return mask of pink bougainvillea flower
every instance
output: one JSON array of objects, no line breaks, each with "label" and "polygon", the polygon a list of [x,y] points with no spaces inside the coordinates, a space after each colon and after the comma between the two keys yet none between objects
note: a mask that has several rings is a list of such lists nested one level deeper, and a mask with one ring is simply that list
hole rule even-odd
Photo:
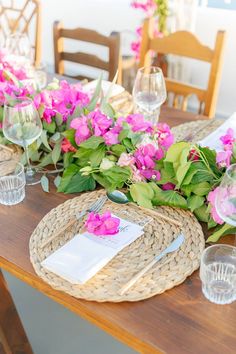
[{"label": "pink bougainvillea flower", "polygon": [[209,193],[207,199],[211,206],[211,215],[214,221],[218,224],[223,224],[224,222],[221,218],[217,212],[215,204],[216,202],[216,197],[220,187],[218,187]]},{"label": "pink bougainvillea flower", "polygon": [[233,154],[231,150],[225,150],[227,151],[222,151],[217,153],[216,157],[216,161],[219,167],[222,168],[226,167],[226,168],[230,166],[231,159],[232,155]]},{"label": "pink bougainvillea flower", "polygon": [[94,131],[94,135],[97,136],[101,136],[105,134],[112,125],[113,123],[112,119],[108,117],[99,110],[95,110],[97,111],[90,112],[88,115],[89,120],[90,119],[92,127]]},{"label": "pink bougainvillea flower", "polygon": [[119,161],[118,159],[117,165],[122,167],[129,166],[133,166],[135,164],[135,160],[134,156],[130,155],[132,154],[122,153],[119,158]]},{"label": "pink bougainvillea flower", "polygon": [[66,153],[69,152],[76,152],[76,149],[73,147],[68,139],[64,138],[62,142],[61,147],[62,152]]},{"label": "pink bougainvillea flower", "polygon": [[163,183],[162,188],[164,190],[174,190],[175,189],[175,185],[172,183],[169,182],[164,184]]},{"label": "pink bougainvillea flower", "polygon": [[133,132],[146,132],[151,133],[153,130],[151,122],[145,121],[143,115],[139,114],[133,114],[128,116],[127,116],[126,120],[129,125],[130,125]]},{"label": "pink bougainvillea flower", "polygon": [[140,147],[136,150],[134,154],[135,160],[136,165],[142,176],[143,176],[147,179],[152,179],[159,180],[161,176],[159,171],[155,170],[156,161],[157,159],[156,157],[158,153],[158,151],[155,147],[155,146],[151,144],[147,144]]},{"label": "pink bougainvillea flower", "polygon": [[93,234],[98,236],[101,235],[114,235],[118,233],[119,231],[120,219],[111,216],[111,213],[108,211],[103,214],[102,215],[91,212],[89,215],[85,224],[87,231]]},{"label": "pink bougainvillea flower", "polygon": [[226,146],[226,149],[230,148],[228,147],[232,148],[234,141],[235,143],[234,132],[232,128],[229,128],[224,136],[221,136],[220,139],[224,146]]},{"label": "pink bougainvillea flower", "polygon": [[114,145],[119,143],[118,137],[119,135],[120,134],[115,131],[116,130],[111,129],[110,131],[106,132],[103,136],[105,143],[105,144],[109,146]]},{"label": "pink bougainvillea flower", "polygon": [[73,119],[71,122],[70,127],[76,130],[75,135],[75,140],[77,145],[78,145],[89,138],[92,135],[88,125],[88,120],[87,116],[81,116],[81,117]]},{"label": "pink bougainvillea flower", "polygon": [[161,146],[165,149],[167,150],[174,142],[174,136],[171,132],[170,127],[165,123],[159,123],[157,124],[156,137],[157,137],[159,146]]}]

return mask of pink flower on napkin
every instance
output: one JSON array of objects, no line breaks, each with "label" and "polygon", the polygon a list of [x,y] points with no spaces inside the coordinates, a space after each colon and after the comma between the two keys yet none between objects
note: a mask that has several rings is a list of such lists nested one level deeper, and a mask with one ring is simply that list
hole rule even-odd
[{"label": "pink flower on napkin", "polygon": [[114,235],[118,233],[119,231],[120,219],[111,216],[111,213],[108,211],[101,215],[93,212],[92,211],[89,215],[85,224],[87,231],[93,234],[98,236],[101,235]]}]

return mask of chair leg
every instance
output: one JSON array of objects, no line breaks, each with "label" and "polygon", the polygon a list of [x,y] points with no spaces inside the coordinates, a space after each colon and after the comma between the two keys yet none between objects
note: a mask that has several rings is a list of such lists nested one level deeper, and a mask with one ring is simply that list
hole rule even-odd
[{"label": "chair leg", "polygon": [[2,348],[4,354],[15,354],[20,353],[29,354],[33,354],[33,352],[18,314],[12,298],[8,289],[8,287],[0,269],[0,354],[2,354]]}]

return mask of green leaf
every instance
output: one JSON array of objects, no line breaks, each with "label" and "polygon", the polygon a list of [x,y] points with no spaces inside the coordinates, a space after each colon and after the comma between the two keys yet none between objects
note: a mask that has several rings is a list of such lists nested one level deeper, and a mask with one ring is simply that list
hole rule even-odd
[{"label": "green leaf", "polygon": [[130,169],[125,167],[113,166],[114,167],[107,169],[109,170],[105,170],[100,174],[105,177],[110,184],[109,191],[116,189],[119,189],[123,187],[125,182],[130,178],[131,173]]},{"label": "green leaf", "polygon": [[227,224],[224,224],[218,228],[217,231],[216,231],[209,237],[208,238],[206,242],[217,242],[220,238],[221,237],[228,234],[234,233],[236,232],[236,228],[231,225]]},{"label": "green leaf", "polygon": [[176,178],[178,183],[177,187],[180,188],[183,181],[191,165],[191,162],[188,162],[183,165],[180,164],[176,172]]},{"label": "green leaf", "polygon": [[101,91],[102,79],[102,75],[103,77],[102,72],[98,80],[94,93],[88,106],[87,105],[87,109],[90,111],[93,111],[95,108],[97,103],[100,96]]},{"label": "green leaf", "polygon": [[56,125],[55,121],[52,121],[50,124],[43,120],[43,126],[44,130],[45,130],[52,134],[55,133],[56,129]]},{"label": "green leaf", "polygon": [[211,190],[212,189],[210,184],[207,182],[200,182],[200,183],[195,185],[191,185],[192,189],[192,192],[195,194],[199,196],[204,196],[208,195],[208,194]]},{"label": "green leaf", "polygon": [[135,149],[131,141],[132,140],[128,138],[124,138],[122,142],[124,146],[125,146],[129,153],[130,152],[131,152]]},{"label": "green leaf", "polygon": [[192,212],[196,209],[201,207],[204,204],[205,198],[200,196],[195,195],[191,195],[193,196],[188,197],[187,201],[188,207],[191,211]]},{"label": "green leaf", "polygon": [[40,180],[43,191],[48,193],[49,191],[49,182],[48,178],[44,175],[40,178],[42,179]]},{"label": "green leaf", "polygon": [[151,187],[149,183],[145,183],[141,182],[140,183],[136,183],[130,186],[130,193],[133,200],[139,205],[146,208],[150,208],[149,209],[153,207],[152,203],[152,199],[153,199],[155,194],[154,193],[152,186]]},{"label": "green leaf", "polygon": [[[212,217],[210,217],[209,217],[208,224],[207,225],[208,229],[209,229],[213,228],[217,226],[217,224],[213,219]],[[207,210],[209,215],[210,216],[209,212],[208,208],[209,209],[208,207]]]},{"label": "green leaf", "polygon": [[200,146],[198,147],[201,152],[204,156],[208,163],[209,163],[210,167],[214,173],[220,176],[221,174],[217,166],[216,159],[216,151],[214,150],[212,150],[207,147],[202,147]]},{"label": "green leaf", "polygon": [[108,191],[111,187],[110,181],[101,173],[93,173],[92,175],[95,181],[103,187]]},{"label": "green leaf", "polygon": [[57,175],[55,179],[54,180],[54,185],[58,188],[60,184],[61,180],[62,177],[58,175],[58,177]]},{"label": "green leaf", "polygon": [[54,143],[58,142],[62,138],[60,133],[58,132],[57,132],[52,136],[51,136],[50,140],[53,144]]},{"label": "green leaf", "polygon": [[64,153],[63,158],[63,165],[65,169],[73,162],[74,156],[73,158],[74,154],[73,152],[66,152],[68,153]]},{"label": "green leaf", "polygon": [[40,138],[45,147],[50,151],[52,150],[48,142],[47,131],[45,130],[43,130],[41,134]]},{"label": "green leaf", "polygon": [[59,187],[58,188],[58,192],[64,192],[69,184],[72,178],[75,174],[79,173],[80,167],[74,164],[71,164],[69,167],[64,170]]},{"label": "green leaf", "polygon": [[98,167],[100,164],[102,160],[105,156],[105,151],[106,149],[104,145],[105,144],[101,145],[95,150],[92,150],[89,156],[89,160],[91,163],[91,167]]},{"label": "green leaf", "polygon": [[176,163],[176,162],[180,163],[180,160],[183,150],[185,151],[184,154],[186,154],[187,148],[189,149],[191,145],[189,143],[185,142],[180,142],[173,144],[168,150],[166,156],[165,161],[170,161],[168,162]]},{"label": "green leaf", "polygon": [[125,138],[127,138],[129,133],[129,129],[124,129],[119,133],[118,138],[121,143]]},{"label": "green leaf", "polygon": [[49,153],[43,157],[39,164],[37,165],[38,169],[40,167],[44,167],[53,163],[52,156],[52,152]]},{"label": "green leaf", "polygon": [[86,149],[97,149],[100,144],[104,143],[104,139],[102,137],[98,136],[91,136],[91,137],[86,140],[87,141],[82,142],[79,146]]},{"label": "green leaf", "polygon": [[69,183],[66,187],[64,191],[64,193],[78,193],[87,191],[91,191],[95,189],[96,187],[96,183],[94,179],[91,175],[87,176],[83,176],[79,173],[75,174],[75,176],[74,174]]},{"label": "green leaf", "polygon": [[69,129],[65,131],[64,131],[62,135],[66,137],[66,139],[68,139],[72,145],[73,147],[78,148],[78,146],[75,141],[75,130],[73,129]]},{"label": "green leaf", "polygon": [[57,126],[61,126],[63,123],[63,116],[59,113],[57,113],[55,117],[55,121]]},{"label": "green leaf", "polygon": [[116,114],[116,113],[112,106],[108,103],[107,103],[103,105],[101,109],[102,112],[106,115],[111,118],[115,118]]},{"label": "green leaf", "polygon": [[[205,182],[206,181],[212,183],[214,178],[212,172],[208,170],[204,163],[200,162],[195,162],[191,164],[191,168],[189,169],[193,169],[197,172],[193,175],[191,182],[192,184],[196,184],[201,182]],[[184,182],[185,184],[185,181]]]},{"label": "green leaf", "polygon": [[111,148],[112,153],[113,152],[115,156],[120,157],[121,154],[126,152],[126,150],[125,146],[124,146],[120,144],[115,144],[117,145],[113,145]]},{"label": "green leaf", "polygon": [[187,209],[187,202],[185,198],[181,196],[178,192],[171,190],[167,191],[160,191],[160,192],[156,194],[155,198],[153,200],[153,204],[156,205],[165,205],[175,207],[179,207],[185,209]]},{"label": "green leaf", "polygon": [[56,165],[60,157],[61,153],[61,141],[57,142],[54,146],[52,153],[52,158],[54,165]]},{"label": "green leaf", "polygon": [[204,222],[208,222],[209,218],[209,211],[208,213],[207,207],[204,203],[202,206],[194,210],[194,214],[197,218],[200,221]]}]

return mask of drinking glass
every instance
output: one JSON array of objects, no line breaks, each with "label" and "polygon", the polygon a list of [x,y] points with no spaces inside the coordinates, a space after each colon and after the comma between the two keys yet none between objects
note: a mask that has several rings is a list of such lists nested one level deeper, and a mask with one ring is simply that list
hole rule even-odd
[{"label": "drinking glass", "polygon": [[21,146],[24,148],[27,161],[26,174],[26,184],[31,185],[35,184],[40,182],[40,176],[36,174],[35,170],[31,166],[29,157],[28,146],[38,139],[41,134],[42,130],[42,124],[40,118],[32,100],[28,98],[17,98],[13,99],[4,105],[3,128],[3,132],[6,138],[12,142]]},{"label": "drinking glass", "polygon": [[221,244],[211,246],[204,250],[201,259],[200,273],[200,277],[202,281],[202,289],[203,293],[208,300],[214,303],[219,304],[227,304],[231,303],[236,300],[236,247]]},{"label": "drinking glass", "polygon": [[19,57],[26,59],[30,61],[32,60],[32,47],[29,39],[27,35],[23,33],[15,32],[17,33],[10,34],[6,39],[6,43],[5,45],[7,53],[12,56]]},{"label": "drinking glass", "polygon": [[46,64],[42,63],[40,63],[35,65],[35,74],[34,74],[37,87],[40,89],[42,89],[46,87],[47,83],[47,77],[46,68]]},{"label": "drinking glass", "polygon": [[215,204],[217,212],[221,218],[223,220],[228,224],[236,227],[236,164],[233,164],[227,169],[220,185],[217,192],[216,198],[216,202]]},{"label": "drinking glass", "polygon": [[20,163],[13,160],[8,161],[0,162],[0,204],[7,205],[14,205],[20,203],[25,197],[25,183],[26,185],[24,170],[24,166]]},{"label": "drinking glass", "polygon": [[135,81],[133,89],[133,98],[135,106],[135,110],[139,113],[141,113],[144,115],[145,119],[150,121],[154,124],[158,122],[160,111],[160,107],[165,101],[167,96],[165,82],[164,77],[162,71],[159,67],[151,66],[149,67],[144,67],[138,70]]}]

